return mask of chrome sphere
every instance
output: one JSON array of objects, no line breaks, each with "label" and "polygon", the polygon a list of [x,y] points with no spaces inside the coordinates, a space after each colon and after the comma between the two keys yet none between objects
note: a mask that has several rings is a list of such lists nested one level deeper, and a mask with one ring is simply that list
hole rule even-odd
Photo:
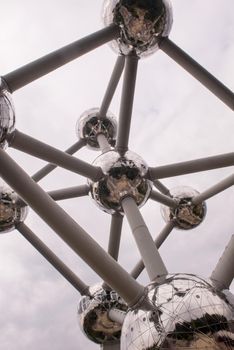
[{"label": "chrome sphere", "polygon": [[111,45],[115,52],[126,55],[133,51],[140,57],[145,57],[155,52],[158,48],[158,44],[161,38],[169,35],[172,24],[172,8],[169,0],[105,0],[103,7],[103,20],[105,25],[107,26],[114,23],[119,26],[120,32],[120,37],[111,43]]},{"label": "chrome sphere", "polygon": [[206,206],[205,202],[200,203],[202,204],[195,205],[191,203],[192,198],[199,194],[199,192],[190,187],[184,186],[180,186],[182,187],[177,187],[171,190],[170,193],[173,198],[177,200],[179,204],[177,208],[170,208],[166,206],[161,206],[161,210],[163,218],[164,218],[165,222],[170,222],[173,218],[175,222],[175,227],[179,229],[186,230],[192,229],[196,227],[201,224],[205,217],[206,213]]},{"label": "chrome sphere", "polygon": [[15,192],[8,187],[4,185],[0,186],[0,233],[5,233],[14,230],[17,224],[24,221],[27,215],[28,211],[27,207],[26,206],[22,206],[18,201],[19,197],[17,196]]},{"label": "chrome sphere", "polygon": [[12,100],[11,95],[8,90],[4,82],[0,77],[0,148],[6,148],[8,144],[8,139],[14,130],[15,122],[15,114]]},{"label": "chrome sphere", "polygon": [[84,139],[87,143],[90,149],[98,150],[99,148],[97,137],[100,134],[104,134],[111,146],[115,145],[117,130],[117,126],[116,117],[112,113],[108,111],[106,117],[102,119],[99,119],[99,108],[94,108],[84,112],[80,117],[77,123],[77,135],[80,139]]},{"label": "chrome sphere", "polygon": [[108,344],[120,339],[122,326],[118,323],[114,322],[109,319],[108,314],[111,308],[116,308],[120,310],[127,311],[127,306],[122,299],[118,296],[116,292],[112,291],[105,290],[101,285],[97,285],[90,288],[90,296],[83,296],[80,301],[78,307],[78,317],[80,326],[82,330],[89,339],[96,343],[101,344]]},{"label": "chrome sphere", "polygon": [[118,212],[122,212],[122,207],[121,202],[124,197],[129,196],[135,199],[138,206],[142,206],[148,199],[152,186],[151,182],[144,178],[147,172],[148,168],[146,164],[141,157],[130,151],[127,151],[123,157],[117,151],[110,151],[103,154],[96,159],[93,164],[96,166],[101,167],[104,174],[103,178],[96,182],[89,181],[91,189],[90,193],[92,197],[101,209],[111,214]]},{"label": "chrome sphere", "polygon": [[215,350],[234,349],[234,308],[228,301],[224,293],[216,290],[207,282],[193,275],[174,274],[176,275],[167,276],[162,284],[154,283],[147,287],[147,296],[152,306],[151,310],[147,311],[142,307],[128,311],[122,328],[121,345],[121,350],[185,349]]}]

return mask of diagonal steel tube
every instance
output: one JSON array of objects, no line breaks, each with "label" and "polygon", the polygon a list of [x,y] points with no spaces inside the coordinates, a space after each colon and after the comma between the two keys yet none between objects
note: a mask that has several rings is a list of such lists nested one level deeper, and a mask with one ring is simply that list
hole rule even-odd
[{"label": "diagonal steel tube", "polygon": [[111,77],[105,94],[99,111],[99,117],[100,119],[104,119],[108,110],[113,97],[117,87],[123,71],[125,63],[125,57],[121,55],[121,56],[118,57],[113,71]]},{"label": "diagonal steel tube", "polygon": [[[53,164],[49,163],[42,168],[33,175],[32,178],[35,182],[39,182],[41,180],[45,177],[55,169],[57,168],[57,166]],[[82,148],[86,143],[84,139],[81,139],[79,140],[65,151],[65,153],[72,155]]]},{"label": "diagonal steel tube", "polygon": [[124,299],[129,306],[135,305],[139,300],[143,298],[144,292],[144,287],[138,283],[111,257],[93,239],[60,207],[40,188],[40,186],[33,181],[4,150],[0,149],[0,175],[11,187],[64,241],[113,289]]},{"label": "diagonal steel tube", "polygon": [[204,85],[208,89],[222,101],[234,111],[234,93],[230,90],[199,64],[192,58],[174,43],[168,38],[164,38],[160,43],[160,49],[163,51],[194,77]]},{"label": "diagonal steel tube", "polygon": [[122,92],[120,109],[119,122],[117,136],[116,149],[120,154],[124,154],[128,149],[128,145],[129,137],[131,122],[133,105],[135,90],[137,72],[138,62],[138,57],[134,55],[130,55],[125,58],[126,61],[125,66],[124,78]]},{"label": "diagonal steel tube", "polygon": [[214,270],[211,275],[210,279],[211,279],[213,284],[219,289],[229,289],[230,286],[234,278],[234,236],[233,234],[220,259]]},{"label": "diagonal steel tube", "polygon": [[102,171],[101,169],[76,158],[66,153],[44,143],[31,137],[16,130],[12,138],[10,146],[21,151],[49,162],[57,165],[73,172],[89,178],[95,181],[99,179],[102,175]]},{"label": "diagonal steel tube", "polygon": [[90,189],[88,185],[84,185],[71,187],[47,192],[50,197],[54,200],[57,201],[64,200],[68,199],[81,197],[89,195],[88,194]]},{"label": "diagonal steel tube", "polygon": [[156,167],[150,167],[148,172],[148,176],[151,180],[170,177],[187,174],[204,171],[216,169],[230,166],[234,166],[234,152],[230,153],[204,158],[172,164]]},{"label": "diagonal steel tube", "polygon": [[123,220],[123,219],[122,215],[117,214],[113,214],[115,215],[112,215],[110,233],[109,243],[108,246],[108,252],[116,261],[118,260],[119,250],[121,235]]},{"label": "diagonal steel tube", "polygon": [[92,34],[82,39],[76,41],[42,57],[22,67],[3,76],[3,78],[11,92],[17,90],[39,78],[49,73],[73,60],[106,43],[119,36],[119,30],[117,26],[111,25]]},{"label": "diagonal steel tube", "polygon": [[[159,249],[164,242],[172,231],[175,226],[175,224],[173,220],[169,222],[160,233],[156,239],[154,241],[157,248]],[[144,269],[146,267],[141,259],[135,266],[131,272],[131,276],[136,279],[137,279]]]},{"label": "diagonal steel tube", "polygon": [[122,200],[122,207],[127,218],[139,250],[143,261],[150,279],[152,281],[158,278],[167,274],[167,270],[160,255],[156,246],[139,210],[133,198],[127,197]]},{"label": "diagonal steel tube", "polygon": [[80,279],[76,276],[74,272],[59,259],[30,229],[23,223],[21,223],[17,225],[17,229],[28,241],[57,271],[82,295],[89,295],[89,286],[88,286]]},{"label": "diagonal steel tube", "polygon": [[156,180],[158,179],[154,180],[153,184],[161,193],[165,195],[170,196],[170,192],[168,188],[158,180]]},{"label": "diagonal steel tube", "polygon": [[170,207],[173,208],[177,208],[178,206],[178,204],[176,200],[170,197],[153,190],[152,190],[149,198],[155,201]]},{"label": "diagonal steel tube", "polygon": [[196,205],[201,203],[206,200],[214,196],[230,187],[234,185],[234,175],[231,175],[222,181],[211,187],[206,190],[198,195],[197,195],[192,199],[192,203]]}]

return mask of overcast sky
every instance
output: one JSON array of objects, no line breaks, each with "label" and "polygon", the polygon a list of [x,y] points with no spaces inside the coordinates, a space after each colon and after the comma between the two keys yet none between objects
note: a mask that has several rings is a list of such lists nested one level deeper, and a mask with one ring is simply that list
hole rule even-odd
[{"label": "overcast sky", "polygon": [[[157,52],[151,57],[140,61],[130,139],[130,149],[141,155],[150,166],[160,165],[234,151],[234,119],[233,112],[173,62],[162,52]],[[79,294],[15,231],[0,237],[0,349],[5,350],[56,350],[95,349],[99,348],[84,337],[78,326],[76,312]],[[63,150],[67,148],[76,141],[75,126],[78,117],[88,108],[99,107],[116,58],[115,53],[106,45],[14,93],[17,129]],[[101,28],[102,0],[40,0],[9,0],[1,2],[0,66],[2,75],[49,52]],[[174,22],[170,38],[196,59],[233,91],[234,64],[234,5],[233,0],[173,0]],[[209,277],[234,230],[233,214],[234,200],[233,187],[221,194],[207,201],[207,217],[202,225],[191,231],[174,231],[160,250],[169,272],[187,272]],[[31,210],[25,223],[47,244],[88,284],[98,283],[101,279],[67,247]],[[103,247],[107,248],[110,216],[100,211],[88,198],[66,201],[61,204]],[[191,186],[200,191],[232,174],[233,168],[218,170],[167,179],[163,182],[170,188],[180,185]],[[138,260],[139,255],[127,224],[124,223],[119,262],[129,271]],[[85,183],[86,179],[63,170],[56,170],[40,183],[47,190]],[[164,226],[159,204],[149,201],[141,210],[153,236],[157,235]],[[8,151],[28,173],[32,174],[43,166],[44,162],[13,150]],[[97,152],[82,150],[77,156],[91,162],[98,156]],[[111,111],[118,116],[120,95],[120,88],[112,102]],[[139,280],[144,284],[148,283],[148,277],[144,273]],[[87,219],[92,212],[92,220]]]}]

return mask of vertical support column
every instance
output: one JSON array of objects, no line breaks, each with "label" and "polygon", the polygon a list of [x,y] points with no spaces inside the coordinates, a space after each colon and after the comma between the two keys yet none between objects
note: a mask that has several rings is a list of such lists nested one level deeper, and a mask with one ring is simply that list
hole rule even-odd
[{"label": "vertical support column", "polygon": [[134,55],[126,56],[126,62],[124,75],[124,79],[122,91],[120,111],[118,131],[117,136],[116,149],[120,154],[124,154],[128,149],[128,143],[129,139],[130,129],[132,114],[133,104],[135,92],[135,88],[137,72],[138,62],[138,57]]}]

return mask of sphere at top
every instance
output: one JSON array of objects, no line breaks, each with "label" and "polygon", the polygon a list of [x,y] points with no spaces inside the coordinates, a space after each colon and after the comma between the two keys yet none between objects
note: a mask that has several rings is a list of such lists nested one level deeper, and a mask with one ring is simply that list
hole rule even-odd
[{"label": "sphere at top", "polygon": [[115,52],[126,55],[133,51],[140,57],[145,57],[155,52],[158,48],[158,44],[161,38],[169,36],[172,24],[172,8],[169,0],[105,0],[103,6],[103,20],[105,25],[107,26],[114,23],[119,26],[120,32],[120,37],[112,42],[111,45]]},{"label": "sphere at top", "polygon": [[124,302],[118,295],[116,292],[107,290],[100,285],[96,285],[90,288],[90,296],[83,296],[80,301],[78,307],[78,317],[80,326],[85,335],[92,341],[99,344],[106,344],[115,342],[120,340],[122,326],[120,324],[109,319],[108,314],[111,308],[116,308],[123,311],[127,311],[127,306]]},{"label": "sphere at top", "polygon": [[7,147],[8,143],[8,138],[12,133],[14,131],[15,123],[15,114],[12,100],[11,95],[8,90],[4,82],[0,77],[0,148],[2,148],[3,149]]},{"label": "sphere at top", "polygon": [[167,277],[162,284],[155,283],[151,284],[147,287],[147,297],[153,308],[147,310],[143,307],[139,306],[137,309],[129,310],[125,318],[122,329],[121,344],[121,350],[157,350],[172,349],[228,350],[234,349],[234,308],[228,301],[224,293],[216,290],[208,283],[202,279],[192,275],[176,274]]},{"label": "sphere at top", "polygon": [[202,223],[205,217],[206,213],[206,205],[204,201],[200,204],[192,204],[192,198],[199,194],[199,192],[190,187],[186,186],[182,186],[174,188],[170,192],[171,196],[178,201],[178,208],[170,208],[166,206],[162,205],[161,208],[162,215],[166,223],[174,219],[175,224],[175,228],[183,230],[187,230],[192,229],[196,227]]},{"label": "sphere at top", "polygon": [[99,108],[93,108],[84,112],[80,117],[77,123],[76,129],[77,131],[77,135],[80,139],[84,139],[89,147],[90,148],[96,150],[100,150],[99,145],[97,137],[99,134],[103,134],[107,139],[111,146],[115,145],[117,130],[117,124],[116,117],[112,113],[108,111],[105,118],[100,119],[99,114]]},{"label": "sphere at top", "polygon": [[8,187],[4,185],[0,187],[0,233],[4,233],[9,232],[15,229],[16,225],[24,221],[27,215],[28,211],[27,207],[26,206],[22,206],[18,201],[19,197],[17,196],[15,192]]},{"label": "sphere at top", "polygon": [[96,159],[93,164],[100,167],[105,175],[97,182],[88,181],[92,190],[90,192],[92,197],[99,207],[106,212],[113,214],[116,212],[122,213],[122,207],[121,202],[124,197],[131,196],[136,202],[138,206],[142,206],[148,199],[152,186],[151,182],[145,178],[148,168],[146,164],[141,157],[130,151],[127,151],[123,157],[117,151],[110,151],[103,154]]}]

